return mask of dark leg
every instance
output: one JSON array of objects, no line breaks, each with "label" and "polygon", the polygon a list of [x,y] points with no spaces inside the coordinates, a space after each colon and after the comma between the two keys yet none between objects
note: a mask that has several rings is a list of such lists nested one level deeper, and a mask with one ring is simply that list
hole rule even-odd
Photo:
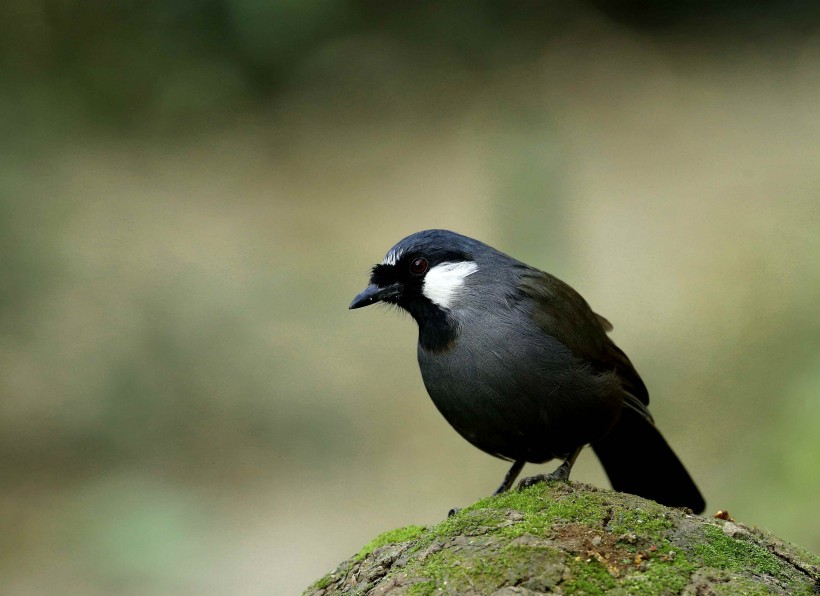
[{"label": "dark leg", "polygon": [[515,461],[505,476],[501,485],[496,490],[493,495],[498,495],[509,490],[512,485],[520,473],[526,462],[520,459],[519,461]]},{"label": "dark leg", "polygon": [[581,446],[568,456],[564,462],[553,472],[547,475],[542,474],[524,478],[519,482],[518,489],[520,490],[541,482],[545,482],[554,480],[567,481],[572,467],[583,447]]}]

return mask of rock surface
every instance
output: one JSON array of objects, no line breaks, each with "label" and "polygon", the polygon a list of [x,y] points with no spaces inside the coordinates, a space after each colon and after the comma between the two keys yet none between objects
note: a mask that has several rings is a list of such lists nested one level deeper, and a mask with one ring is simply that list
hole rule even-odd
[{"label": "rock surface", "polygon": [[750,528],[729,519],[704,518],[679,509],[668,508],[642,498],[575,483],[552,483],[485,499],[432,527],[412,526],[384,533],[305,591],[305,595],[318,596],[341,594],[489,594],[497,596],[548,594],[692,594],[820,594],[820,558],[760,530]]}]

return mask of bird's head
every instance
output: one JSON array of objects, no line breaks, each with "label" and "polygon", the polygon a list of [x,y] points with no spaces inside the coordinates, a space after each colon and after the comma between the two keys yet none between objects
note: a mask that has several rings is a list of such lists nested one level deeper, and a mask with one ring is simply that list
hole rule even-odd
[{"label": "bird's head", "polygon": [[421,326],[430,318],[445,316],[456,306],[465,294],[467,278],[477,272],[479,268],[475,258],[487,245],[447,230],[427,230],[407,237],[390,249],[381,263],[373,267],[369,285],[351,302],[350,309],[355,309],[379,302],[397,305],[411,314]]}]

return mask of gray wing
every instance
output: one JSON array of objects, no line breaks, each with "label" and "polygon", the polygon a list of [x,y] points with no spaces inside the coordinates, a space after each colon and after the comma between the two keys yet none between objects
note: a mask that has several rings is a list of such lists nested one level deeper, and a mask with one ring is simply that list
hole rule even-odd
[{"label": "gray wing", "polygon": [[536,324],[567,347],[576,357],[589,363],[593,368],[602,372],[615,371],[625,391],[625,404],[652,420],[646,407],[649,402],[648,390],[627,356],[606,334],[613,327],[605,318],[594,313],[584,298],[568,285],[557,278],[543,271],[527,268],[520,277],[519,290],[535,304],[531,315]]}]

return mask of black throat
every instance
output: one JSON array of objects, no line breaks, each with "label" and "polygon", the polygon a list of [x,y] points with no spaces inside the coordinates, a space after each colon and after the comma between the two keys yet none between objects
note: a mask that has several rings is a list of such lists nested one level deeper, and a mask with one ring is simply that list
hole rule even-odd
[{"label": "black throat", "polygon": [[447,351],[453,347],[458,335],[458,324],[447,311],[437,306],[424,296],[405,303],[400,300],[399,305],[410,313],[419,325],[419,344],[424,350],[435,353],[439,353]]}]

